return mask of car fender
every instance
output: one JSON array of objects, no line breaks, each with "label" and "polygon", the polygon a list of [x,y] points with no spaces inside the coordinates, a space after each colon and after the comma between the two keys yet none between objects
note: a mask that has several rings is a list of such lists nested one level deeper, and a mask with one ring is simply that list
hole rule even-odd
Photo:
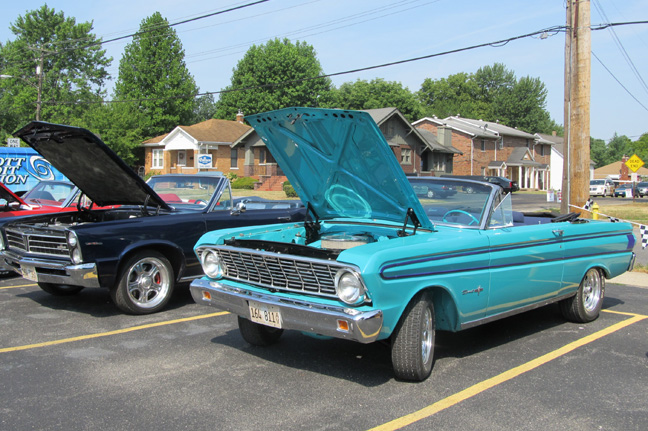
[{"label": "car fender", "polygon": [[117,279],[123,270],[123,267],[128,259],[133,255],[138,252],[145,249],[152,249],[161,253],[167,257],[173,268],[176,281],[180,279],[186,268],[186,263],[184,254],[181,248],[172,242],[161,240],[146,240],[129,244],[119,255],[117,270],[115,274],[115,279]]}]

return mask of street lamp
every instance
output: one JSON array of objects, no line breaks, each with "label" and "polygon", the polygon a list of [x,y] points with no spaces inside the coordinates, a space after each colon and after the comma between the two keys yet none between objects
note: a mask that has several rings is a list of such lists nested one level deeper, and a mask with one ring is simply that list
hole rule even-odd
[{"label": "street lamp", "polygon": [[40,116],[42,101],[41,102],[42,88],[42,77],[41,68],[37,66],[36,70],[39,80],[37,85],[22,77],[4,74],[0,75],[0,79],[12,79],[10,78],[18,79],[23,81],[29,85],[37,89],[36,114],[36,121],[40,121]]}]

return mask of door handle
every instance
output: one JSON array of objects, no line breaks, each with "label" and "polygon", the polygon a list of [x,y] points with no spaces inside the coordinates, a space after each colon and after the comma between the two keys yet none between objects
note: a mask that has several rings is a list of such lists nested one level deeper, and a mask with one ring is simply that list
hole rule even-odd
[{"label": "door handle", "polygon": [[551,231],[555,234],[553,235],[559,236],[563,236],[564,232],[563,230],[558,229]]}]

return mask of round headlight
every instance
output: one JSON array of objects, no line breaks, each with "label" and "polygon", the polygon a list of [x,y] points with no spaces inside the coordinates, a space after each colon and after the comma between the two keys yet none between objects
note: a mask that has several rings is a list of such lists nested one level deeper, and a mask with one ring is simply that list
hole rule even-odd
[{"label": "round headlight", "polygon": [[224,270],[223,265],[220,258],[216,252],[208,250],[203,253],[201,258],[203,269],[206,275],[211,278],[219,278],[223,276]]},{"label": "round headlight", "polygon": [[344,302],[351,305],[361,303],[365,298],[365,292],[364,287],[359,277],[355,272],[351,272],[347,270],[341,270],[336,275],[335,282],[336,292],[339,298]]},{"label": "round headlight", "polygon": [[71,259],[74,264],[80,264],[82,261],[82,257],[80,248],[74,248],[71,253]]},{"label": "round headlight", "polygon": [[70,248],[73,248],[77,246],[78,242],[78,240],[76,236],[73,232],[68,232],[67,237],[67,241]]}]

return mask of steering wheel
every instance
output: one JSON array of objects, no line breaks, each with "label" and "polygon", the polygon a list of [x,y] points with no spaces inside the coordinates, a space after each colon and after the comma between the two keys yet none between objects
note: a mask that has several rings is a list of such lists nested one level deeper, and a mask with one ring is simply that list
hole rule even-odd
[{"label": "steering wheel", "polygon": [[[333,209],[337,211],[341,215],[347,217],[354,217],[369,218],[371,215],[371,207],[369,203],[356,192],[349,188],[339,185],[334,185],[328,189],[325,195],[326,199]],[[357,212],[365,212],[361,216]]]},{"label": "steering wheel", "polygon": [[472,219],[469,225],[478,224],[479,224],[479,220],[471,214],[465,211],[461,210],[454,209],[447,212],[443,215],[443,220],[444,222],[448,222],[448,220],[446,220],[446,216],[447,216],[453,213],[458,213],[463,214],[471,218]]}]

